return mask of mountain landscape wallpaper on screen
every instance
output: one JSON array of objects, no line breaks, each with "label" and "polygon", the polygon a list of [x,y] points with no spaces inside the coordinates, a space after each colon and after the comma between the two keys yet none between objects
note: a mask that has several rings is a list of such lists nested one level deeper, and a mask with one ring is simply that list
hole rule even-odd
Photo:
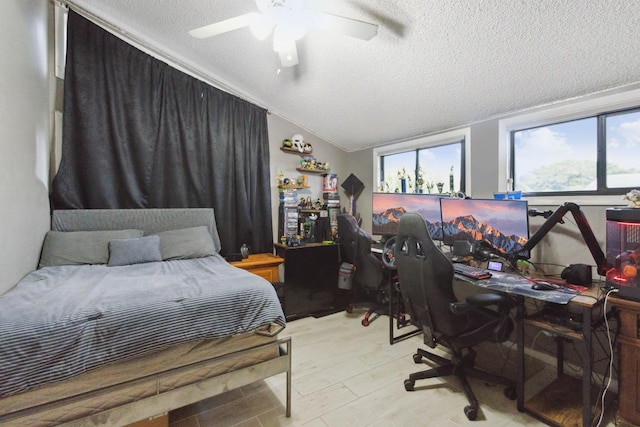
[{"label": "mountain landscape wallpaper on screen", "polygon": [[442,199],[441,209],[443,238],[445,244],[450,245],[457,240],[465,240],[470,242],[485,241],[497,250],[504,254],[520,254],[529,237],[528,225],[527,202],[518,200],[492,200],[470,199],[466,200],[460,199]]},{"label": "mountain landscape wallpaper on screen", "polygon": [[473,242],[480,241],[486,241],[501,252],[505,254],[514,254],[520,252],[527,241],[527,237],[514,234],[505,234],[495,227],[485,222],[481,222],[477,220],[471,215],[456,218],[442,224],[443,232],[446,244],[451,244],[457,240],[464,240]]},{"label": "mountain landscape wallpaper on screen", "polygon": [[425,220],[429,232],[433,240],[442,240],[442,230],[440,222],[440,204],[439,197],[430,196],[425,194],[390,193],[386,194],[380,193],[374,193],[375,198],[372,216],[372,224],[373,234],[389,235],[396,235],[400,219],[406,212],[415,212],[420,214]]}]

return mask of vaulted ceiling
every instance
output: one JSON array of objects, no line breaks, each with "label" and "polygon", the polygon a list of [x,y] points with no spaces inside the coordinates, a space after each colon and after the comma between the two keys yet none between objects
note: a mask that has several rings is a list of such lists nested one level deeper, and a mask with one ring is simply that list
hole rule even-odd
[{"label": "vaulted ceiling", "polygon": [[189,30],[257,10],[255,0],[69,0],[73,9],[85,11],[130,37],[178,62],[207,76],[221,88],[261,106],[329,142],[348,151],[359,150],[480,121],[512,112],[640,82],[640,10],[637,0],[604,1],[600,0],[470,0],[448,1],[422,0],[306,0],[307,8],[377,24],[378,34],[369,41],[311,28],[298,44],[299,65],[284,69],[272,47],[271,37],[261,42],[246,27],[205,39],[191,38]]}]

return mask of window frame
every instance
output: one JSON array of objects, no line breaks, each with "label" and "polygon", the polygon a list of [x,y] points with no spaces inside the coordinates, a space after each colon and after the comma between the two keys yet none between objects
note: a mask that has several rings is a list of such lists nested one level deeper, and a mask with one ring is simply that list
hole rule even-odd
[{"label": "window frame", "polygon": [[[618,195],[622,192],[627,193],[635,187],[614,187],[610,188],[606,187],[607,175],[607,119],[611,117],[624,115],[631,113],[640,113],[640,105],[635,107],[621,110],[607,111],[600,114],[581,117],[569,120],[565,120],[540,126],[530,127],[522,129],[515,129],[510,132],[510,148],[511,154],[515,152],[515,133],[549,126],[560,125],[576,121],[588,119],[593,119],[596,127],[596,190],[571,191],[541,192],[522,192],[526,197],[541,196],[565,196],[584,195],[595,196]],[[515,156],[512,155],[509,160],[510,164],[510,175],[513,179],[515,190],[519,190],[515,176]]]},{"label": "window frame", "polygon": [[[606,95],[598,94],[591,95],[563,102],[553,106],[546,105],[535,108],[523,114],[513,115],[499,120],[499,174],[498,178],[499,188],[507,188],[508,183],[512,176],[512,156],[513,152],[512,139],[512,132],[596,116],[605,116],[628,110],[630,111],[640,107],[640,89],[624,90],[619,89]],[[569,197],[572,202],[582,205],[600,205],[615,206],[626,205],[621,196],[628,191],[623,188],[606,192],[607,193],[590,191],[586,192],[538,193],[527,194],[526,198],[533,204],[542,205],[557,205],[566,202]],[[601,160],[607,161],[599,152],[597,168],[604,168],[604,164],[600,164]],[[603,127],[598,122],[599,133]]]},{"label": "window frame", "polygon": [[471,142],[470,131],[469,127],[453,130],[437,134],[429,135],[407,140],[401,141],[373,149],[373,179],[372,188],[379,190],[381,179],[380,172],[381,158],[382,156],[395,154],[440,146],[463,141],[463,150],[462,157],[464,164],[462,172],[461,182],[464,186],[464,192],[470,195],[471,189],[470,171],[471,159],[471,152],[470,148]]}]

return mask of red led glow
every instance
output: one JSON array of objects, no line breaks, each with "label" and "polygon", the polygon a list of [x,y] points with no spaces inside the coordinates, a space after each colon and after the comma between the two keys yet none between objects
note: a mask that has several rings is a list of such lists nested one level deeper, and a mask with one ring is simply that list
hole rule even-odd
[{"label": "red led glow", "polygon": [[627,278],[623,276],[616,275],[611,279],[617,282],[625,283],[629,281],[628,280]]},{"label": "red led glow", "polygon": [[608,220],[608,222],[613,222],[617,224],[629,226],[640,226],[640,223],[636,222],[626,222],[622,221]]}]

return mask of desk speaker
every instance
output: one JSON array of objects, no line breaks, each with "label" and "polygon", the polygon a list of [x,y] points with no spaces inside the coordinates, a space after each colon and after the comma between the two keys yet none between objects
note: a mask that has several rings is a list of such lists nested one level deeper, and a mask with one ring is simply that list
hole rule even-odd
[{"label": "desk speaker", "polygon": [[562,271],[561,276],[565,281],[571,284],[579,285],[584,286],[588,286],[592,284],[592,271],[591,266],[584,264],[571,264]]}]

